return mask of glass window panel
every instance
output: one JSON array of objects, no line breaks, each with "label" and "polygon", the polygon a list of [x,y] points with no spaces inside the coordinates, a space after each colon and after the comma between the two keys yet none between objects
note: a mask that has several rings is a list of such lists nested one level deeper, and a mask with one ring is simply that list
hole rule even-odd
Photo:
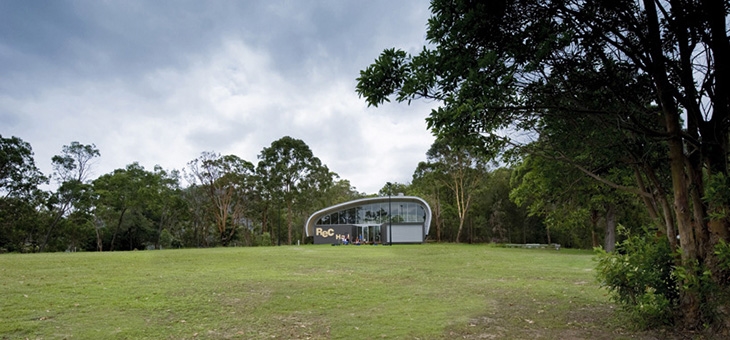
[{"label": "glass window panel", "polygon": [[369,223],[374,220],[372,213],[372,206],[370,205],[366,205],[363,207],[364,215],[363,223]]},{"label": "glass window panel", "polygon": [[378,207],[378,221],[377,221],[379,224],[384,222],[387,221],[387,204],[379,204]]},{"label": "glass window panel", "polygon": [[359,206],[356,208],[357,214],[356,223],[358,224],[362,224],[364,220],[364,208],[363,206]]},{"label": "glass window panel", "polygon": [[400,218],[400,212],[399,205],[397,202],[393,202],[392,206],[390,207],[391,211],[391,217],[393,222],[398,222]]}]

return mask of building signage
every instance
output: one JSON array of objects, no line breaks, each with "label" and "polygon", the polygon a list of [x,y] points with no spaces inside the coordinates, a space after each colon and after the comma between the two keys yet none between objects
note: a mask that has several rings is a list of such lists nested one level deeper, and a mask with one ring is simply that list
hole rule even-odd
[{"label": "building signage", "polygon": [[348,225],[331,225],[329,226],[319,226],[315,227],[314,242],[316,244],[339,244],[343,237],[349,237],[351,239],[355,237],[355,230],[354,226]]}]

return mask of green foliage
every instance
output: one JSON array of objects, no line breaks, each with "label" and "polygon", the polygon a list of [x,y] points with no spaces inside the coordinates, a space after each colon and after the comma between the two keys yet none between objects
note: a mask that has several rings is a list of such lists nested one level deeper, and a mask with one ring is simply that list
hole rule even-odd
[{"label": "green foliage", "polygon": [[619,227],[619,232],[627,238],[617,246],[617,251],[610,254],[599,248],[596,249],[597,277],[601,285],[610,291],[612,299],[622,305],[640,327],[644,328],[670,324],[673,320],[672,308],[677,306],[679,294],[677,287],[677,277],[672,271],[674,260],[667,241],[665,237],[657,237],[648,232],[642,234],[632,235],[627,233],[625,228]]},{"label": "green foliage", "polygon": [[268,232],[264,232],[264,233],[255,235],[257,236],[254,242],[254,246],[272,246],[274,245],[272,241],[271,234]]},{"label": "green foliage", "polygon": [[34,161],[32,148],[30,144],[15,136],[9,138],[5,138],[0,135],[0,197],[4,198],[9,197],[23,197],[32,193],[39,185],[47,182],[47,179],[36,166]]},{"label": "green foliage", "polygon": [[160,246],[164,249],[169,248],[171,248],[174,240],[174,236],[167,229],[163,229],[160,234],[159,239]]},{"label": "green foliage", "polygon": [[730,211],[727,210],[730,208],[730,177],[729,177],[723,173],[718,173],[707,178],[703,199],[708,205],[708,214],[711,219],[720,220],[730,218]]},{"label": "green foliage", "polygon": [[[730,271],[724,269],[730,264],[725,259],[717,265],[714,274],[707,264],[700,265],[697,260],[687,265],[679,265],[675,267],[673,274],[679,284],[680,292],[686,295],[700,298],[703,302],[699,306],[699,312],[700,320],[704,323],[705,327],[713,326],[722,327],[722,322],[728,322],[727,317],[727,313],[724,309],[730,302],[730,291],[727,287],[730,275]],[[721,259],[726,256],[730,256],[730,252],[723,241],[716,246],[714,253]]]},{"label": "green foliage", "polygon": [[310,212],[303,211],[311,208],[310,202],[318,200],[320,194],[325,192],[333,186],[335,174],[315,156],[307,144],[303,141],[289,136],[285,136],[271,143],[270,147],[265,147],[258,156],[259,162],[256,167],[256,174],[261,182],[260,186],[269,200],[273,201],[274,208],[286,208],[287,244],[293,244],[294,233],[301,233],[301,229],[293,230],[295,220],[304,220]]},{"label": "green foliage", "polygon": [[720,240],[718,244],[715,247],[714,253],[717,257],[719,263],[718,268],[722,270],[726,274],[726,278],[730,278],[730,243],[725,242],[724,240]]}]

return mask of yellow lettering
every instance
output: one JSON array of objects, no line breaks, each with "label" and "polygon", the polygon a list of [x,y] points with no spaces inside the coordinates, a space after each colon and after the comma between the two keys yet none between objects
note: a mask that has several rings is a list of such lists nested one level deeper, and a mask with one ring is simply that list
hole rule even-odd
[{"label": "yellow lettering", "polygon": [[335,235],[334,231],[335,230],[331,228],[327,230],[325,230],[321,228],[316,228],[315,233],[315,235],[325,238],[331,237]]}]

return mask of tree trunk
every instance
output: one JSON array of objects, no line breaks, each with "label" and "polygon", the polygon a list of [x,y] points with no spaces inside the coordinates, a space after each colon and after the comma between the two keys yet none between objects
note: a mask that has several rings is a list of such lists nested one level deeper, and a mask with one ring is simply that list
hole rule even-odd
[{"label": "tree trunk", "polygon": [[[596,231],[598,227],[598,221],[599,217],[598,212],[594,208],[591,212],[591,225],[592,247],[599,247],[599,243],[597,238]],[[606,251],[610,251],[609,250],[605,248],[605,245],[604,248]]]},{"label": "tree trunk", "polygon": [[659,202],[663,214],[663,218],[665,225],[665,229],[662,233],[668,238],[671,252],[675,252],[677,247],[677,235],[675,229],[674,216],[674,212],[669,203],[666,192],[657,177],[654,171],[650,166],[645,164],[645,169],[647,176],[655,188],[654,200]]},{"label": "tree trunk", "polygon": [[113,234],[110,246],[110,251],[114,251],[114,248],[115,240],[120,228],[123,221],[123,217],[127,209],[128,208],[124,208],[120,214],[117,225]]},{"label": "tree trunk", "polygon": [[69,209],[70,205],[70,201],[66,201],[57,213],[52,222],[49,226],[48,230],[39,247],[39,252],[43,252],[45,249],[52,233],[60,222],[63,216]]},{"label": "tree trunk", "polygon": [[442,227],[441,218],[441,207],[440,200],[438,192],[438,189],[436,189],[436,194],[435,205],[433,213],[433,219],[435,223],[436,229],[436,238],[437,242],[441,242],[441,231]]},{"label": "tree trunk", "polygon": [[268,220],[268,211],[267,207],[264,207],[263,211],[261,212],[262,216],[262,231],[261,229],[262,234],[266,233],[267,232]]},{"label": "tree trunk", "polygon": [[287,218],[287,223],[288,233],[287,244],[290,245],[292,244],[292,213],[293,215],[292,202],[290,201],[288,202],[287,203],[287,213],[288,211]]},{"label": "tree trunk", "polygon": [[101,252],[103,251],[103,245],[99,228],[95,226],[94,228],[95,230],[96,235],[97,247],[98,251]]},{"label": "tree trunk", "polygon": [[608,204],[606,210],[606,228],[604,242],[604,249],[608,252],[612,252],[615,250],[616,236],[616,208],[614,204]]},{"label": "tree trunk", "polygon": [[[648,67],[657,91],[659,102],[664,118],[667,133],[669,137],[667,141],[669,153],[672,188],[674,199],[674,211],[680,239],[681,255],[681,264],[687,271],[688,276],[682,284],[690,284],[697,279],[697,274],[698,251],[692,221],[692,213],[689,199],[687,177],[682,131],[679,112],[671,92],[671,85],[668,78],[661,44],[663,40],[661,35],[656,5],[653,0],[644,0],[649,38],[648,50],[651,57],[651,63]],[[700,297],[697,291],[681,289],[680,294],[680,310],[687,328],[696,329],[700,327]]]},{"label": "tree trunk", "polygon": [[460,243],[460,236],[463,228],[464,222],[464,220],[460,218],[459,223],[459,225],[456,237],[456,243]]},{"label": "tree trunk", "polygon": [[550,227],[546,227],[547,243],[548,244],[552,244],[551,239],[549,228]]},{"label": "tree trunk", "polygon": [[[651,219],[654,221],[660,220],[660,217],[657,211],[656,202],[651,198],[644,195],[640,195],[647,210]],[[634,173],[638,188],[642,192],[651,193],[647,188],[640,170],[638,166],[634,166]]]}]

